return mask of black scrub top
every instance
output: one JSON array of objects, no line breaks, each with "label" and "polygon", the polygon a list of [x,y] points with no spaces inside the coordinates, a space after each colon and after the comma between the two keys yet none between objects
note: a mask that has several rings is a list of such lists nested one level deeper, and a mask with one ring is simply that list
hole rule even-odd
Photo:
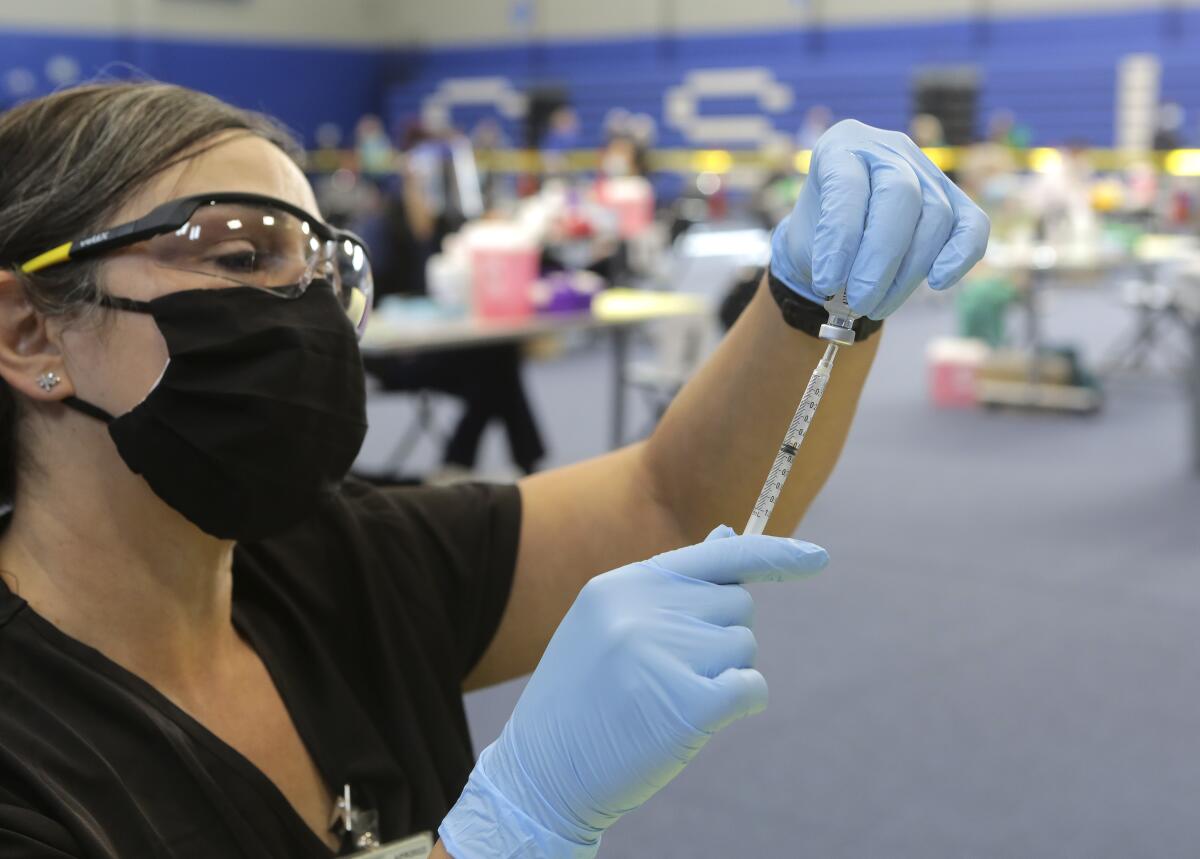
[{"label": "black scrub top", "polygon": [[[521,509],[516,488],[474,484],[445,488],[380,489],[350,481],[319,514],[282,537],[236,547],[233,565],[233,621],[264,661],[310,753],[335,796],[349,782],[356,804],[378,810],[382,837],[389,840],[436,827],[458,797],[474,763],[460,686],[494,635],[511,589]],[[142,859],[329,858],[330,853],[261,771],[137,677],[55,627],[0,584],[0,859]]]}]

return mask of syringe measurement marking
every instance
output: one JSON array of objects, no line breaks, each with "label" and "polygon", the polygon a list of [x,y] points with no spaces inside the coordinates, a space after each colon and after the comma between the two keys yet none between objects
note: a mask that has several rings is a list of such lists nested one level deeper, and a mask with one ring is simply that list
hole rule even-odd
[{"label": "syringe measurement marking", "polygon": [[[807,431],[807,425],[799,430],[794,443],[790,443],[786,437],[776,457],[763,488],[754,508],[755,514],[769,513],[770,506],[777,501],[783,485],[790,472],[797,451]],[[806,415],[804,423],[809,423]],[[773,489],[775,494],[770,494]]]},{"label": "syringe measurement marking", "polygon": [[806,436],[812,417],[821,398],[830,373],[833,359],[836,355],[836,346],[831,344],[812,375],[790,423],[743,533],[748,534],[762,534],[771,512],[781,493],[799,448]]}]

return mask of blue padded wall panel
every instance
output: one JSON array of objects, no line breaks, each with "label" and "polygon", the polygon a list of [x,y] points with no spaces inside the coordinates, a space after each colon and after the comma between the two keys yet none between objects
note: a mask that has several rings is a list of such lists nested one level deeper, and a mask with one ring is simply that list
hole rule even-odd
[{"label": "blue padded wall panel", "polygon": [[[104,71],[113,76],[129,77],[132,69],[151,78],[201,89],[244,107],[268,111],[312,143],[312,133],[319,124],[332,121],[348,131],[362,114],[381,110],[383,99],[383,56],[379,50],[298,45],[171,40],[101,34],[0,32],[0,108],[21,98],[48,93],[56,86],[47,73],[47,62],[55,56],[74,59],[84,80]],[[16,68],[32,74],[33,91],[13,93],[2,86]]]},{"label": "blue padded wall panel", "polygon": [[[583,121],[582,146],[597,145],[604,116],[615,107],[650,114],[658,121],[660,146],[693,145],[692,139],[666,123],[664,96],[696,70],[765,67],[794,93],[792,103],[769,114],[777,130],[793,134],[809,105],[826,104],[839,116],[853,116],[878,126],[905,127],[910,116],[912,79],[921,69],[943,66],[974,66],[980,77],[979,131],[990,112],[1007,108],[1032,129],[1035,142],[1048,144],[1081,140],[1097,145],[1111,145],[1117,63],[1125,54],[1147,50],[1162,58],[1162,98],[1180,102],[1189,112],[1189,131],[1197,130],[1200,103],[1200,9],[1176,8],[1137,12],[1015,19],[971,19],[901,25],[776,30],[730,34],[659,34],[633,38],[540,41],[522,45],[379,49],[143,38],[104,34],[0,31],[0,107],[17,97],[4,89],[16,68],[33,73],[35,96],[54,87],[45,72],[47,60],[59,54],[75,59],[86,78],[110,63],[129,63],[153,77],[201,88],[241,105],[270,111],[307,138],[321,122],[334,122],[348,132],[361,114],[381,111],[396,123],[418,115],[422,102],[447,78],[500,76],[518,91],[538,84],[561,85],[571,94]],[[696,110],[702,117],[765,114],[749,93],[734,98],[700,99]],[[467,128],[496,111],[485,104],[456,108],[454,118]],[[516,122],[502,120],[512,140],[522,140]]]},{"label": "blue padded wall panel", "polygon": [[[825,103],[839,116],[853,116],[876,125],[904,128],[910,118],[913,76],[924,68],[969,65],[977,70],[981,84],[978,116],[980,133],[993,110],[1009,109],[1031,129],[1035,143],[1089,142],[1094,145],[1112,145],[1116,72],[1121,56],[1142,50],[1158,54],[1163,62],[1163,98],[1180,102],[1188,111],[1194,129],[1200,103],[1200,9],[1155,10],[1074,16],[960,20],[903,25],[781,30],[725,35],[680,35],[614,40],[572,41],[503,48],[431,48],[416,52],[410,77],[388,91],[388,112],[396,117],[417,115],[423,101],[445,77],[504,76],[518,90],[537,83],[560,84],[570,92],[583,120],[582,145],[598,144],[603,116],[614,107],[651,114],[659,123],[659,145],[689,145],[687,137],[665,123],[664,95],[695,70],[763,66],[793,90],[794,104],[771,115],[778,131],[795,132],[808,106]],[[749,96],[744,99],[706,99],[697,106],[702,117],[756,112]],[[489,110],[475,106],[456,112],[466,126]],[[511,137],[520,139],[519,128],[506,121]]]}]

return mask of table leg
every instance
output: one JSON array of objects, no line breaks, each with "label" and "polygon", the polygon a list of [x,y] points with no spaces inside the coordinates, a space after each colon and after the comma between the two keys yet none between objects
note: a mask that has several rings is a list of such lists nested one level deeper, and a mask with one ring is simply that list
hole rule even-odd
[{"label": "table leg", "polygon": [[613,385],[611,449],[618,449],[622,444],[625,419],[626,367],[628,339],[628,328],[618,325],[610,328],[613,350]]},{"label": "table leg", "polygon": [[1200,318],[1194,318],[1191,324],[1191,337],[1192,357],[1190,369],[1188,375],[1188,385],[1190,389],[1192,410],[1191,425],[1193,469],[1200,476]]},{"label": "table leg", "polygon": [[1039,355],[1041,347],[1041,331],[1038,302],[1039,296],[1045,275],[1041,270],[1034,270],[1031,274],[1026,298],[1027,326],[1027,339],[1031,355],[1031,359],[1027,381],[1029,386],[1029,398],[1036,398],[1036,386],[1040,381],[1040,374]]}]

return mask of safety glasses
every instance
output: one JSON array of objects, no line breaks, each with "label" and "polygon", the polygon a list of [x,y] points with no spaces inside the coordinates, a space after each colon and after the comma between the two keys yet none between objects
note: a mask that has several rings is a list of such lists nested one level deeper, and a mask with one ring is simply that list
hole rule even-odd
[{"label": "safety glasses", "polygon": [[146,255],[154,264],[178,273],[189,287],[247,286],[261,289],[284,299],[301,296],[314,279],[329,281],[360,338],[365,329],[373,298],[373,274],[363,241],[352,233],[332,227],[285,201],[262,195],[231,192],[189,196],[164,203],[141,218],[50,249],[19,266],[28,275],[64,263],[90,259],[124,248]]}]

